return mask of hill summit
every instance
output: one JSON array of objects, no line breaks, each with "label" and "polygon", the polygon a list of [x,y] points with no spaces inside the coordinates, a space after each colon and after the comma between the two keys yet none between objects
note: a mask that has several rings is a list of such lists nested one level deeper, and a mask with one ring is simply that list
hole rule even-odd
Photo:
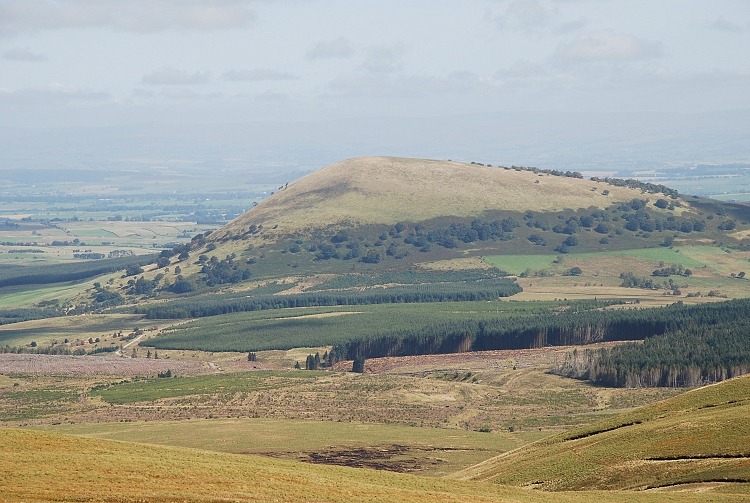
[{"label": "hill summit", "polygon": [[594,207],[604,207],[614,202],[627,201],[641,195],[639,190],[605,184],[568,176],[558,176],[517,168],[505,168],[448,161],[387,157],[358,157],[332,164],[283,187],[260,204],[218,232],[219,236],[245,232],[251,225],[262,226],[266,230],[277,229],[276,234],[292,233],[299,230],[345,224],[356,226],[371,224],[393,224],[400,221],[418,222],[445,216],[470,217],[494,210],[519,211],[556,211]]}]

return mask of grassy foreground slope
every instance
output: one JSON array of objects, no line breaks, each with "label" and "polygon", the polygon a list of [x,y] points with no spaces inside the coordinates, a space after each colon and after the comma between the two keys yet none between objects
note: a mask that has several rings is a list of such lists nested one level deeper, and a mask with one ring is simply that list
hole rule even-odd
[{"label": "grassy foreground slope", "polygon": [[294,502],[298,501],[365,502],[406,502],[417,501],[446,502],[596,502],[725,501],[742,501],[734,495],[722,495],[707,499],[705,495],[645,494],[613,492],[576,493],[548,493],[476,482],[439,480],[359,469],[313,465],[256,457],[98,440],[13,429],[0,429],[0,493],[3,502],[89,501],[144,502],[157,501],[206,502],[231,501]]},{"label": "grassy foreground slope", "polygon": [[750,414],[750,375],[689,391],[670,399],[541,441],[500,456],[459,473],[456,477],[536,487],[551,490],[619,489],[639,489],[677,487],[706,484],[723,484],[722,490],[748,492],[750,481],[750,423],[746,420]]}]

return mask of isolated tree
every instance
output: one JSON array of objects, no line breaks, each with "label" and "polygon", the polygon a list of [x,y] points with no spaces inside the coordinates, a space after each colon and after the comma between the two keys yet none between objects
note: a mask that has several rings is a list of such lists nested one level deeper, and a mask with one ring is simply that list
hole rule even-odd
[{"label": "isolated tree", "polygon": [[125,274],[127,276],[132,276],[137,275],[143,273],[143,269],[140,265],[136,264],[132,264],[127,266]]},{"label": "isolated tree", "polygon": [[352,372],[359,373],[364,373],[365,367],[365,358],[362,356],[358,356],[354,358],[352,369]]},{"label": "isolated tree", "polygon": [[365,263],[370,263],[375,264],[381,261],[382,257],[381,253],[371,248],[365,256],[361,258],[361,261]]},{"label": "isolated tree", "polygon": [[315,357],[311,354],[309,354],[306,359],[305,369],[308,370],[316,370],[316,364]]},{"label": "isolated tree", "polygon": [[563,245],[567,247],[572,247],[577,245],[578,243],[578,239],[574,236],[570,236],[563,241]]},{"label": "isolated tree", "polygon": [[181,294],[191,292],[195,289],[195,287],[192,281],[186,279],[180,275],[172,285],[170,285],[168,289],[174,293]]}]

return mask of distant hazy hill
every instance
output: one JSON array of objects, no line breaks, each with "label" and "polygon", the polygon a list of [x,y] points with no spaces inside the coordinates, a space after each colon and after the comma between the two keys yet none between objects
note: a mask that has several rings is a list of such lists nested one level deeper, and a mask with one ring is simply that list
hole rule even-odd
[{"label": "distant hazy hill", "polygon": [[750,376],[745,376],[687,392],[679,396],[535,443],[466,470],[456,476],[556,490],[627,489],[642,489],[662,487],[683,487],[694,490],[699,486],[735,485],[721,488],[723,492],[747,491],[750,480],[750,424],[747,420],[750,409]]},{"label": "distant hazy hill", "polygon": [[471,217],[493,210],[522,212],[528,210],[548,212],[593,207],[599,208],[641,196],[640,190],[594,182],[578,178],[535,173],[528,171],[446,161],[384,157],[359,157],[335,163],[306,176],[281,189],[259,205],[218,232],[216,236],[244,232],[252,225],[262,225],[266,233],[276,227],[272,234],[288,233],[299,230],[345,223],[354,225],[373,224],[394,224],[401,221],[418,222],[444,216]]},{"label": "distant hazy hill", "polygon": [[681,196],[668,187],[631,180],[585,180],[579,173],[518,167],[505,167],[432,160],[385,157],[360,157],[333,164],[280,187],[274,194],[229,224],[208,235],[196,235],[190,244],[165,251],[160,266],[148,269],[148,278],[124,287],[125,294],[147,295],[160,290],[177,294],[190,293],[205,286],[210,288],[264,279],[315,274],[346,274],[358,272],[408,271],[424,263],[471,257],[581,253],[718,243],[730,246],[750,245],[750,206]]}]

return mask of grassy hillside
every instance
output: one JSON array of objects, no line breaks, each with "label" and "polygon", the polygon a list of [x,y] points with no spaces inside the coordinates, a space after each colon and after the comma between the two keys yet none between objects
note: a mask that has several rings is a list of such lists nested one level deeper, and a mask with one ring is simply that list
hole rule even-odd
[{"label": "grassy hillside", "polygon": [[[696,298],[713,291],[715,296],[744,296],[741,283],[732,281],[737,274],[743,280],[750,241],[750,206],[679,196],[670,188],[635,181],[584,179],[579,173],[540,171],[534,168],[498,167],[433,160],[380,157],[363,157],[338,162],[285,185],[258,205],[219,230],[195,234],[189,243],[178,243],[149,264],[96,277],[90,274],[73,289],[47,291],[38,286],[0,296],[9,306],[60,300],[61,308],[84,311],[103,310],[124,302],[144,303],[153,298],[191,297],[221,289],[252,290],[254,295],[271,282],[303,290],[332,275],[357,277],[428,270],[469,259],[478,268],[488,266],[480,258],[516,274],[545,275],[529,293],[535,298],[553,298],[577,287],[565,284],[563,291],[550,284],[548,272],[559,277],[574,269],[603,289],[619,288],[617,276],[597,254],[592,262],[585,254],[629,253],[633,250],[660,249],[647,261],[673,266],[676,253],[660,253],[665,250],[708,245],[737,252],[730,262],[723,261],[714,269],[701,258],[689,263],[696,278],[684,283],[684,294]],[[583,263],[564,266],[556,257],[577,255]],[[658,296],[682,291],[676,283],[663,288],[660,281]],[[39,280],[24,275],[10,279],[25,286]],[[632,292],[598,292],[587,295],[632,296]],[[59,272],[44,277],[63,277]],[[539,256],[536,262],[522,259]],[[266,294],[281,293],[281,287]],[[434,277],[429,283],[444,282]],[[697,271],[698,263],[708,266]]]},{"label": "grassy hillside", "polygon": [[[216,234],[247,229],[251,224],[262,225],[267,229],[278,226],[275,234],[346,222],[359,225],[370,224],[393,224],[400,221],[421,221],[443,216],[475,216],[489,210],[501,209],[521,212],[531,209],[538,211],[556,211],[572,208],[602,207],[617,202],[627,201],[640,195],[640,191],[569,177],[538,175],[530,171],[497,168],[447,161],[385,157],[360,157],[346,160],[330,165],[288,185],[267,199],[259,206],[231,223]],[[608,195],[602,195],[602,188],[610,189]]]},{"label": "grassy hillside", "polygon": [[[4,448],[0,451],[0,489],[4,502],[86,501],[149,502],[179,501],[183,502],[262,501],[399,502],[423,501],[446,502],[571,502],[706,501],[705,495],[680,495],[617,493],[595,493],[553,494],[476,482],[451,481],[358,469],[312,465],[280,460],[176,448],[98,440],[22,430],[0,429],[0,440]],[[739,497],[724,495],[714,501],[742,501]]]},{"label": "grassy hillside", "polygon": [[56,432],[106,439],[184,447],[239,454],[257,454],[334,465],[364,467],[434,476],[444,476],[545,436],[550,433],[537,431],[519,432],[500,431],[491,433],[442,428],[417,427],[394,424],[382,424],[336,421],[254,418],[226,418],[207,420],[114,422],[54,425],[50,428]]},{"label": "grassy hillside", "polygon": [[538,442],[488,461],[459,473],[456,477],[493,481],[498,483],[528,486],[551,490],[624,489],[664,488],[703,485],[722,485],[722,491],[750,491],[750,424],[747,420],[750,409],[750,376],[744,376],[721,383],[693,390],[673,398]]},{"label": "grassy hillside", "polygon": [[[429,268],[430,264],[471,257],[553,255],[611,252],[705,244],[743,246],[750,213],[748,206],[680,197],[672,189],[633,181],[587,180],[574,173],[542,172],[524,168],[507,168],[433,160],[372,157],[351,159],[333,164],[284,186],[259,205],[212,234],[195,236],[189,248],[173,250],[170,261],[146,272],[149,279],[158,278],[155,285],[140,290],[124,287],[125,293],[184,292],[184,283],[177,285],[177,273],[193,282],[188,291],[248,283],[248,279],[277,279],[316,274],[366,274]],[[521,273],[511,262],[510,272]]]}]

